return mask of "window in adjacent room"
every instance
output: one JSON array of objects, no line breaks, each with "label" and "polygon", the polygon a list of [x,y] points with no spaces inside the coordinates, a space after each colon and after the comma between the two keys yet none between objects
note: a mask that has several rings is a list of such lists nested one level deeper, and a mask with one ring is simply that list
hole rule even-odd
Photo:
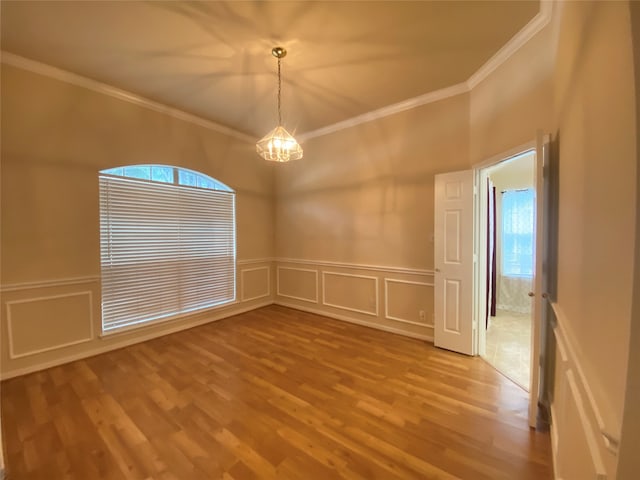
[{"label": "window in adjacent room", "polygon": [[103,332],[111,332],[128,327],[171,319],[188,313],[229,303],[235,301],[235,260],[236,255],[235,220],[235,192],[220,182],[201,173],[181,168],[161,165],[133,165],[101,171],[99,175],[100,197],[100,232]]},{"label": "window in adjacent room", "polygon": [[534,192],[531,188],[526,190],[510,190],[503,192],[502,201],[502,275],[509,276],[533,276],[534,230]]}]

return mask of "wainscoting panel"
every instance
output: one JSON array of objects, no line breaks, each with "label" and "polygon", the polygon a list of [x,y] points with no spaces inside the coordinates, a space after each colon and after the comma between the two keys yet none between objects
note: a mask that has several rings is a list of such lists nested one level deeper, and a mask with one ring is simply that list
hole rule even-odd
[{"label": "wainscoting panel", "polygon": [[271,292],[270,284],[271,272],[270,266],[258,266],[260,267],[246,268],[240,268],[240,281],[241,301],[246,302],[265,298],[270,296]]},{"label": "wainscoting panel", "polygon": [[340,273],[331,271],[322,273],[322,283],[323,289],[322,304],[326,306],[368,315],[378,316],[378,278],[374,276],[369,276],[346,273]]},{"label": "wainscoting panel", "polygon": [[293,267],[277,266],[277,296],[314,303],[318,303],[318,270]]},{"label": "wainscoting panel", "polygon": [[368,264],[355,264],[332,261],[276,258],[277,283],[275,303],[293,308],[320,314],[345,321],[433,342],[433,271],[424,269],[393,266],[380,266]]},{"label": "wainscoting panel", "polygon": [[432,318],[434,310],[434,284],[431,282],[424,282],[405,280],[393,278],[385,278],[385,318],[393,321],[422,326],[433,327]]},{"label": "wainscoting panel", "polygon": [[100,278],[96,276],[62,278],[2,285],[0,325],[0,380],[22,375],[144,341],[196,326],[211,322],[273,303],[274,292],[271,286],[275,280],[274,260],[269,257],[237,261],[237,301],[226,305],[182,316],[174,320],[141,326],[137,328],[108,335],[101,335],[100,300]]},{"label": "wainscoting panel", "polygon": [[[105,352],[220,319],[274,303],[278,303],[378,329],[433,342],[433,329],[429,324],[433,314],[432,271],[415,268],[318,262],[290,259],[257,258],[237,261],[237,278],[238,300],[234,303],[177,319],[106,336],[101,335],[100,302],[100,280],[98,276],[65,278],[1,285],[2,297],[0,323],[0,379],[6,379]],[[422,323],[420,316],[414,323],[416,313],[424,309],[426,322]]]},{"label": "wainscoting panel", "polygon": [[572,432],[571,436],[563,436],[558,445],[558,457],[559,461],[557,465],[559,477],[565,479],[581,479],[606,480],[607,477],[601,456],[598,450],[597,439],[590,425],[583,400],[578,388],[573,370],[567,370],[566,375],[567,389],[563,408],[561,409],[566,432]]},{"label": "wainscoting panel", "polygon": [[551,323],[553,328],[555,344],[555,365],[553,391],[551,397],[551,432],[552,450],[556,479],[569,480],[575,479],[596,480],[606,480],[611,478],[610,473],[615,470],[617,451],[618,435],[609,434],[610,427],[605,424],[600,413],[601,409],[591,392],[592,387],[581,363],[576,354],[570,332],[565,326],[567,321],[561,308],[552,302]]},{"label": "wainscoting panel", "polygon": [[13,359],[57,349],[89,341],[93,339],[93,300],[91,291],[82,291],[78,292],[38,297],[6,302],[9,350],[9,357]]}]

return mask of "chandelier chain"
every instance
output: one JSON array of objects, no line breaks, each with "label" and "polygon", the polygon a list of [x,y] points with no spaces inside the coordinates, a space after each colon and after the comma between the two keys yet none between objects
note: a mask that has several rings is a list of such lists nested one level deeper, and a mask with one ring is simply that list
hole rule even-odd
[{"label": "chandelier chain", "polygon": [[281,112],[281,59],[279,56],[277,60],[278,64],[278,94],[277,98],[278,106],[278,126],[282,125]]}]

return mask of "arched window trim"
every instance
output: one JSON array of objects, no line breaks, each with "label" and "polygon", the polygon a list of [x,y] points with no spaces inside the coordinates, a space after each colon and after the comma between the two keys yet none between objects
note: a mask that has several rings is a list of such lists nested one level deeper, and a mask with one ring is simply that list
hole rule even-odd
[{"label": "arched window trim", "polygon": [[[128,178],[155,183],[161,183],[178,185],[188,187],[230,192],[235,192],[230,187],[216,179],[197,171],[181,167],[177,167],[169,165],[153,164],[138,164],[111,168],[100,171],[100,175],[108,175]],[[144,169],[148,169],[148,175],[143,175]]]}]

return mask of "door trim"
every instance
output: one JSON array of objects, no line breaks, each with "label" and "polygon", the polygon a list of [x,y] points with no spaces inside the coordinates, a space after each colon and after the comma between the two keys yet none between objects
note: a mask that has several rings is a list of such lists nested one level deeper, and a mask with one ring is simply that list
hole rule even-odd
[{"label": "door trim", "polygon": [[[486,255],[487,241],[484,227],[488,221],[486,212],[487,206],[487,200],[485,196],[479,194],[474,211],[474,254],[477,259],[477,268],[475,272],[473,281],[474,309],[473,307],[474,321],[478,326],[478,331],[474,348],[478,355],[484,355],[486,351],[486,329],[481,327],[482,316],[486,309],[486,277],[487,259]],[[473,165],[475,189],[479,192],[483,191],[481,187],[486,184],[487,175],[486,170],[491,167],[529,153],[533,151],[537,154],[538,141],[535,139],[531,141],[505,151]],[[534,337],[539,336],[540,326],[536,324],[535,313],[532,308],[532,356],[530,362],[531,379],[534,379],[534,369],[537,368],[533,359],[534,353],[534,345],[540,345],[541,339]],[[529,426],[535,426],[535,418],[529,418]],[[530,403],[531,407],[531,382],[529,387]],[[534,179],[534,187],[538,190],[537,180]],[[540,160],[536,157],[536,166]]]}]

